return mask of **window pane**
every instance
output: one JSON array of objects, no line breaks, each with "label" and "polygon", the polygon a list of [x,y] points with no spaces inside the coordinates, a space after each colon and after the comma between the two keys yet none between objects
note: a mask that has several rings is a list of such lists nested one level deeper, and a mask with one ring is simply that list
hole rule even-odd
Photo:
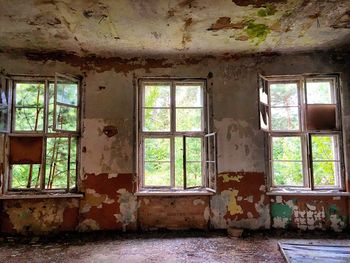
[{"label": "window pane", "polygon": [[28,165],[30,164],[25,164],[23,165],[12,165],[12,181],[11,188],[39,188],[40,186],[40,164]]},{"label": "window pane", "polygon": [[332,186],[336,185],[336,178],[339,178],[340,170],[340,163],[338,162],[313,162],[313,171],[314,183],[316,187],[319,186]]},{"label": "window pane", "polygon": [[15,127],[14,127],[16,131],[42,131],[43,129],[43,121],[44,115],[43,108],[15,108]]},{"label": "window pane", "polygon": [[71,189],[76,187],[77,166],[77,138],[71,138],[71,142],[70,163],[70,187]]},{"label": "window pane", "polygon": [[273,184],[279,186],[303,186],[303,171],[302,162],[273,162]]},{"label": "window pane", "polygon": [[176,109],[176,131],[201,131],[202,129],[202,109]]},{"label": "window pane", "polygon": [[15,105],[18,106],[26,106],[43,107],[44,103],[44,91],[45,91],[43,83],[17,83],[15,89],[16,94],[15,95]]},{"label": "window pane", "polygon": [[312,145],[312,156],[313,160],[339,160],[339,154],[338,140],[337,136],[313,136],[311,137]]},{"label": "window pane", "polygon": [[170,162],[145,162],[144,167],[144,178],[145,186],[170,186]]},{"label": "window pane", "polygon": [[146,85],[144,88],[144,107],[170,107],[170,86],[166,85]]},{"label": "window pane", "polygon": [[181,86],[176,86],[176,107],[201,107],[203,106],[203,102],[202,87],[197,85],[191,86],[190,85],[186,86],[180,85]]},{"label": "window pane", "polygon": [[330,104],[335,103],[334,95],[333,93],[332,82],[330,81],[324,81],[310,82],[308,81],[306,85],[307,91],[307,103],[310,104]]},{"label": "window pane", "polygon": [[191,162],[186,164],[186,181],[187,187],[203,186],[202,185],[202,166],[201,162]]},{"label": "window pane", "polygon": [[279,83],[277,84],[271,84],[270,86],[271,102],[271,106],[298,106],[298,91],[297,84],[295,83]]},{"label": "window pane", "polygon": [[183,137],[176,137],[175,140],[175,187],[179,188],[183,188],[184,184],[183,179]]},{"label": "window pane", "polygon": [[160,131],[170,131],[170,109],[144,109],[144,124],[143,131],[151,131],[155,132]]},{"label": "window pane", "polygon": [[2,108],[4,109],[0,109],[0,131],[7,131],[8,125],[7,126],[8,114],[8,109],[6,108]]},{"label": "window pane", "polygon": [[57,102],[78,106],[78,85],[75,83],[57,83]]},{"label": "window pane", "polygon": [[290,107],[286,108],[271,108],[271,114],[272,130],[299,130],[299,119],[298,108],[296,107]]},{"label": "window pane", "polygon": [[273,149],[272,150],[273,160],[302,160],[301,139],[300,137],[273,137],[272,140],[272,145]]},{"label": "window pane", "polygon": [[144,143],[145,161],[170,161],[170,139],[168,138],[145,138]]},{"label": "window pane", "polygon": [[202,159],[202,139],[200,138],[190,137],[186,137],[186,160],[189,161],[201,161]]},{"label": "window pane", "polygon": [[45,189],[66,188],[67,186],[68,159],[68,138],[47,138],[46,162],[45,181]]},{"label": "window pane", "polygon": [[64,106],[62,105],[57,105],[56,110],[56,114],[57,118],[56,123],[56,129],[60,130],[71,131],[76,131],[77,129],[77,117],[78,111],[77,113],[77,108]]}]

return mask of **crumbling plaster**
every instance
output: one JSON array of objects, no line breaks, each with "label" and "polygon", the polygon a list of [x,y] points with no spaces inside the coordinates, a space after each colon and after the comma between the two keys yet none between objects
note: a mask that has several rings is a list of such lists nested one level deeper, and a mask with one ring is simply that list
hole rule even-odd
[{"label": "crumbling plaster", "polygon": [[[165,228],[207,227],[224,228],[231,226],[255,229],[272,227],[289,226],[283,218],[279,221],[278,217],[270,217],[270,199],[266,195],[266,184],[263,133],[258,129],[257,95],[256,77],[258,72],[268,75],[273,74],[324,73],[340,72],[343,86],[343,104],[346,150],[350,149],[350,141],[348,136],[350,116],[349,99],[349,53],[316,53],[305,54],[258,56],[233,56],[222,58],[207,57],[201,58],[171,59],[166,58],[158,59],[141,58],[121,60],[127,64],[118,64],[119,58],[112,59],[82,60],[72,61],[72,57],[56,57],[52,59],[46,56],[41,61],[39,56],[29,58],[24,56],[0,54],[0,68],[4,73],[52,75],[56,72],[84,75],[84,100],[82,126],[80,188],[86,194],[79,204],[79,219],[73,229],[84,231],[109,229],[128,230],[135,230],[138,224],[143,223],[144,229]],[[214,75],[208,81],[213,97],[212,103],[213,113],[213,129],[218,132],[218,159],[219,163],[218,190],[216,195],[206,198],[178,198],[176,203],[187,205],[183,209],[181,205],[176,206],[176,216],[172,222],[171,199],[159,198],[139,198],[135,197],[134,150],[134,121],[135,78],[164,76],[187,77],[207,77],[210,71]],[[23,224],[16,226],[16,214],[21,213],[30,202],[23,200],[21,206],[9,209],[9,201],[3,201],[3,213],[8,220],[2,222],[3,231],[7,229],[23,232]],[[321,229],[329,228],[338,231],[347,226],[347,222],[344,218],[347,214],[343,205],[341,210],[334,210]],[[145,208],[162,212],[167,221],[157,223],[153,217],[148,217]],[[47,230],[60,229],[59,224],[64,224],[61,213],[57,213],[58,219],[54,216],[50,219],[55,226]],[[303,211],[305,203],[310,204],[305,198],[299,196],[296,211]],[[189,205],[195,206],[197,213],[190,215],[185,215]],[[321,197],[312,201],[312,205],[320,203],[325,199]],[[112,133],[104,133],[104,127],[113,127]],[[328,206],[337,204],[336,200],[328,199]],[[293,224],[298,228],[304,229],[302,225]],[[40,221],[34,221],[32,225],[37,226]],[[64,204],[66,200],[60,200],[56,202]]]},{"label": "crumbling plaster", "polygon": [[214,54],[230,52],[293,51],[325,48],[339,44],[348,37],[350,24],[349,14],[350,4],[347,0],[328,1],[308,0],[219,0],[214,2],[209,0],[137,1],[119,1],[105,0],[101,1],[85,0],[72,1],[64,0],[45,1],[47,0],[9,1],[1,0],[0,5],[2,12],[0,34],[0,50],[16,49],[26,51],[47,51],[64,50],[79,55],[113,56],[123,54],[174,54]]}]

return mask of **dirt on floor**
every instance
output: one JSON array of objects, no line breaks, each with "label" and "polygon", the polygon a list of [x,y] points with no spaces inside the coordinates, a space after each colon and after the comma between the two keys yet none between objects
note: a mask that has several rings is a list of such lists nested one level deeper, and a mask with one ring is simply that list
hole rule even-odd
[{"label": "dirt on floor", "polygon": [[53,236],[30,237],[4,236],[0,237],[0,262],[14,263],[25,262],[115,262],[192,262],[285,262],[278,248],[278,242],[289,241],[312,244],[335,244],[350,245],[350,234],[346,233],[339,234],[327,232],[314,232],[310,233],[300,232],[282,232],[274,231],[256,232],[246,231],[241,238],[229,238],[225,232],[176,231],[177,232],[159,232],[131,233],[100,232],[90,233],[66,233]]}]

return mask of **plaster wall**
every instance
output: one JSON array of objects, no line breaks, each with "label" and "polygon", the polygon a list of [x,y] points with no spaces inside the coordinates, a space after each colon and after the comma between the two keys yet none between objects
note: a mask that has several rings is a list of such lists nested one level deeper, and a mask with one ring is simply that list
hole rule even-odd
[{"label": "plaster wall", "polygon": [[[232,226],[252,229],[269,228],[332,229],[339,232],[348,226],[348,198],[318,197],[271,197],[266,195],[264,135],[258,128],[257,72],[267,75],[310,73],[341,73],[343,106],[344,141],[347,161],[350,143],[348,131],[350,127],[349,86],[350,71],[348,53],[311,53],[261,56],[185,58],[181,59],[130,58],[88,59],[66,56],[24,56],[5,54],[0,54],[0,70],[10,74],[31,74],[52,75],[56,72],[67,73],[84,76],[84,100],[82,121],[80,190],[86,195],[81,199],[2,200],[1,227],[2,232],[32,233],[43,233],[66,230],[90,231],[95,230],[125,230],[168,228],[173,229],[196,228],[204,229],[213,228],[225,228]],[[134,141],[135,123],[134,115],[135,89],[133,84],[138,77],[207,77],[210,71],[214,76],[207,81],[212,93],[213,123],[214,131],[218,131],[218,162],[219,170],[217,192],[215,196],[207,197],[135,197],[136,185]],[[306,225],[301,220],[303,213],[314,212]],[[106,129],[113,132],[107,134]]]}]

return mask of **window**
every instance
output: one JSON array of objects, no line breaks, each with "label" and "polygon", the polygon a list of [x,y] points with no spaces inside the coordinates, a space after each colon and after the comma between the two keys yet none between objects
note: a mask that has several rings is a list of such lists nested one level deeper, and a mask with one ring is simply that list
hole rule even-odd
[{"label": "window", "polygon": [[78,160],[80,101],[80,89],[79,80],[73,77],[56,74],[56,77],[34,77],[10,76],[2,78],[0,111],[1,131],[5,136],[6,144],[6,157],[3,161],[5,168],[4,179],[5,185],[4,192],[29,191],[43,191],[70,192],[76,189],[77,182]]},{"label": "window", "polygon": [[338,77],[333,75],[319,76],[306,75],[308,76],[278,77],[267,77],[259,76],[260,126],[267,133],[269,152],[269,169],[271,189],[285,188],[289,189],[298,188],[313,190],[338,189],[340,190],[344,188],[343,180],[344,168],[343,162],[340,96]]},{"label": "window", "polygon": [[138,153],[139,189],[167,189],[180,190],[198,188],[215,188],[216,160],[216,133],[208,134],[208,96],[204,80],[156,79],[158,80],[140,80],[138,91],[138,140],[139,144]]}]

